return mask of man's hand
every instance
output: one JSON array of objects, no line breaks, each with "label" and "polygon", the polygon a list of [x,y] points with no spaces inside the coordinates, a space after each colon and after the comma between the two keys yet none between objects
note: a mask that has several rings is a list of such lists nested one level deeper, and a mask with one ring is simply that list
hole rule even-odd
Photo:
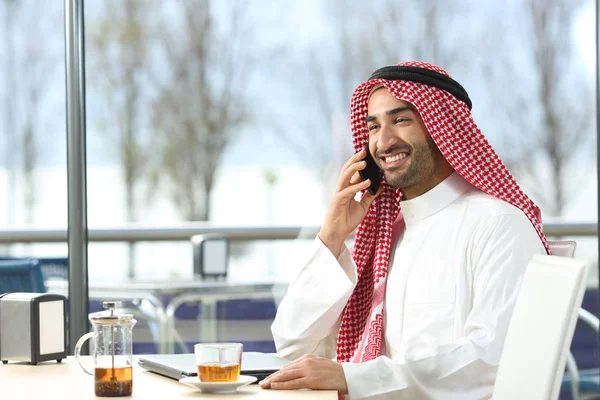
[{"label": "man's hand", "polygon": [[343,394],[347,394],[348,390],[345,375],[341,364],[325,358],[317,357],[313,355],[307,355],[287,365],[264,380],[260,382],[260,386],[264,389],[289,390],[308,388],[308,389],[335,390]]},{"label": "man's hand", "polygon": [[333,195],[323,224],[319,233],[319,238],[332,253],[336,258],[341,251],[344,241],[351,232],[355,229],[365,216],[374,198],[383,191],[383,185],[381,185],[375,197],[367,191],[360,201],[355,201],[355,195],[359,192],[368,188],[371,183],[371,180],[362,181],[358,172],[366,167],[366,162],[361,160],[366,157],[366,150],[364,149],[353,156],[347,161],[342,170],[334,195]]}]

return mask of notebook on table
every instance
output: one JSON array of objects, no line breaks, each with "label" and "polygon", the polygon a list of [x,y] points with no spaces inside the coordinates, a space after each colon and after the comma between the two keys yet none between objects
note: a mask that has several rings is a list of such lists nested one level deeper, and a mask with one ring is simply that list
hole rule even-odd
[{"label": "notebook on table", "polygon": [[[197,376],[197,368],[194,353],[190,354],[147,355],[142,357],[138,360],[138,364],[144,369],[178,380],[182,378]],[[254,376],[260,381],[281,368],[290,362],[274,354],[254,352],[243,352],[241,370],[242,375]]]}]

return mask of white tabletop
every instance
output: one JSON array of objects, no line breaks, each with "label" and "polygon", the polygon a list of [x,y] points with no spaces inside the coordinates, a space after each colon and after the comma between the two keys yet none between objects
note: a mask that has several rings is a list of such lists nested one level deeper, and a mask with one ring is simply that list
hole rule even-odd
[{"label": "white tabletop", "polygon": [[[60,364],[54,361],[41,363],[35,366],[24,363],[11,362],[5,365],[0,364],[0,386],[2,393],[2,398],[29,399],[50,399],[59,398],[63,400],[76,399],[102,399],[94,395],[94,383],[93,378],[83,372],[73,357],[69,357]],[[133,370],[133,393],[131,397],[138,399],[185,399],[194,398],[201,399],[210,398],[222,400],[245,399],[261,399],[302,400],[306,399],[323,400],[337,400],[337,391],[284,391],[264,390],[255,384],[240,388],[235,394],[205,394],[194,388],[180,383],[175,380],[146,371],[139,367],[135,360]],[[91,356],[86,356],[84,362],[88,365],[92,364]]]}]

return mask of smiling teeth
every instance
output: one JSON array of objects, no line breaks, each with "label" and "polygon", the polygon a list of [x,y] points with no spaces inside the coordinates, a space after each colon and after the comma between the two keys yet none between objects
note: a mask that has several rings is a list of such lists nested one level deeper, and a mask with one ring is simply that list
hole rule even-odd
[{"label": "smiling teeth", "polygon": [[384,159],[386,163],[390,163],[406,158],[408,155],[405,153],[400,153],[396,155],[391,157],[385,157],[385,159]]}]

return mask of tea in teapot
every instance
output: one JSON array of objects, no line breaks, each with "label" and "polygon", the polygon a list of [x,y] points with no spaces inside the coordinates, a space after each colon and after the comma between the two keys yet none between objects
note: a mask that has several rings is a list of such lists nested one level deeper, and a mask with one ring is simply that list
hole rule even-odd
[{"label": "tea in teapot", "polygon": [[[95,395],[99,397],[107,397],[128,396],[132,394],[133,385],[132,354],[132,329],[137,321],[129,314],[115,314],[114,310],[121,302],[104,302],[103,305],[108,311],[90,314],[89,318],[92,324],[93,331],[80,338],[75,347],[75,356],[80,365],[85,372],[94,376]],[[83,343],[89,338],[93,339],[93,345],[94,373],[90,372],[80,361],[80,354]]]}]

